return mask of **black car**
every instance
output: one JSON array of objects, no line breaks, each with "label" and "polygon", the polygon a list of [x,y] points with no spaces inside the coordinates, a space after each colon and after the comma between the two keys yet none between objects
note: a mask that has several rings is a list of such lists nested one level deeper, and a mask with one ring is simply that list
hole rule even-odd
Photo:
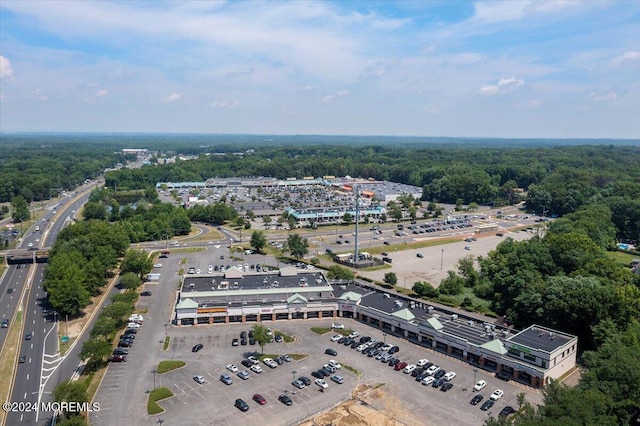
[{"label": "black car", "polygon": [[137,334],[137,329],[127,329],[126,331],[125,329],[124,335],[133,335]]},{"label": "black car", "polygon": [[301,376],[297,379],[299,380],[305,384],[305,386],[309,386],[311,385],[311,381],[308,377],[304,376]]},{"label": "black car", "polygon": [[381,347],[385,345],[385,343],[383,342],[378,342],[372,346],[376,349],[380,349]]},{"label": "black car", "polygon": [[494,400],[490,399],[486,401],[485,401],[481,407],[481,410],[486,411],[490,409],[494,404]]},{"label": "black car", "polygon": [[439,369],[434,375],[434,378],[437,379],[441,379],[446,373],[447,372],[443,369]]},{"label": "black car", "polygon": [[274,361],[279,365],[282,365],[284,363],[284,359],[283,361],[282,357],[276,357],[275,359],[274,357]]},{"label": "black car", "polygon": [[152,294],[152,292],[150,291],[144,291],[140,293],[142,297],[143,296],[151,296]]},{"label": "black car", "polygon": [[330,369],[326,367],[322,367],[319,371],[323,372],[325,377],[329,376],[333,373]]},{"label": "black car", "polygon": [[278,343],[283,341],[283,339],[282,335],[278,334],[276,334],[275,337],[275,342],[277,342]]},{"label": "black car", "polygon": [[249,410],[249,405],[243,400],[239,398],[235,400],[235,407],[236,407],[242,411],[245,412]]},{"label": "black car", "polygon": [[354,341],[354,340],[350,338],[346,338],[348,339],[342,344],[345,346],[350,346]]},{"label": "black car", "polygon": [[117,348],[113,350],[113,355],[128,355],[128,350],[126,349],[121,348]]},{"label": "black car", "polygon": [[25,363],[26,359],[26,356],[24,355],[20,355],[19,360],[18,362],[21,363]]},{"label": "black car", "polygon": [[325,354],[333,356],[337,356],[337,351],[333,350],[335,349],[328,348],[325,350]]},{"label": "black car", "polygon": [[125,347],[125,348],[133,346],[132,345],[132,341],[126,340],[122,340],[118,343],[118,347]]},{"label": "black car", "polygon": [[416,256],[419,258],[423,258],[423,255],[421,253],[417,253]]},{"label": "black car", "polygon": [[31,340],[33,335],[32,333],[29,333],[25,334],[25,340]]},{"label": "black car", "polygon": [[371,339],[372,338],[368,336],[364,336],[360,338],[359,342],[362,343],[366,343],[370,341]]},{"label": "black car", "polygon": [[254,336],[254,331],[252,330],[250,330],[248,334],[249,339],[250,338],[253,338]]},{"label": "black car", "polygon": [[357,348],[360,344],[361,343],[359,343],[356,341],[355,341],[349,346],[353,349]]},{"label": "black car", "polygon": [[199,343],[199,344],[194,345],[192,349],[192,352],[196,352],[200,351],[203,347],[203,345]]},{"label": "black car", "polygon": [[254,337],[250,337],[249,340],[249,344],[251,345],[255,345],[256,343],[256,341]]},{"label": "black car", "polygon": [[247,336],[247,335],[246,331],[242,331],[241,333],[240,331],[240,338],[246,338]]},{"label": "black car", "polygon": [[472,405],[476,405],[483,400],[483,396],[479,394],[477,394],[471,399],[470,404]]},{"label": "black car", "polygon": [[279,401],[288,406],[291,406],[293,402],[289,396],[285,394],[281,394],[278,398]]},{"label": "black car", "polygon": [[372,348],[372,349],[368,351],[367,355],[368,357],[372,357],[376,356],[379,352],[375,349]]},{"label": "black car", "polygon": [[316,370],[317,371],[314,371],[310,374],[314,377],[320,379],[324,378],[324,373]]},{"label": "black car", "polygon": [[502,372],[498,373],[496,373],[495,376],[499,379],[503,380],[504,381],[508,381],[510,380],[510,376],[506,373]]},{"label": "black car", "polygon": [[391,358],[388,362],[388,365],[391,366],[395,367],[400,361],[400,360],[394,357],[395,358]]},{"label": "black car", "polygon": [[241,362],[242,365],[248,368],[250,368],[253,364],[252,362],[247,359],[243,359]]},{"label": "black car", "polygon": [[13,293],[13,288],[8,288],[7,290],[7,294],[9,294]]},{"label": "black car", "polygon": [[339,344],[343,344],[349,339],[346,336],[345,337],[341,337],[338,341]]},{"label": "black car", "polygon": [[426,371],[426,370],[421,373],[417,375],[415,380],[419,382],[420,382],[425,378],[429,376],[429,375]]},{"label": "black car", "polygon": [[414,369],[411,374],[412,377],[416,377],[424,372],[423,368],[419,367],[415,369]]},{"label": "black car", "polygon": [[509,406],[506,406],[500,411],[499,416],[503,417],[507,417],[511,414],[515,413],[516,411],[513,407]]},{"label": "black car", "polygon": [[432,387],[437,388],[444,384],[445,382],[444,380],[440,378],[441,379],[437,379],[432,383]]},{"label": "black car", "polygon": [[242,338],[240,342],[241,345],[247,345],[247,343],[248,343],[246,338]]},{"label": "black car", "polygon": [[399,351],[399,347],[397,346],[392,346],[388,351],[389,354],[393,354]]},{"label": "black car", "polygon": [[446,392],[452,388],[453,386],[453,384],[449,382],[445,382],[440,388],[440,389],[442,392]]}]

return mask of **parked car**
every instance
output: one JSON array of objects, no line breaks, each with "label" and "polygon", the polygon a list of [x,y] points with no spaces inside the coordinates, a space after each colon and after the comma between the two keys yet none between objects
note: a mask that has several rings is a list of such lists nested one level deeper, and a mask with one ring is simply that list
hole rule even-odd
[{"label": "parked car", "polygon": [[253,364],[247,359],[243,359],[241,362],[241,364],[245,367],[249,368],[253,366]]},{"label": "parked car", "polygon": [[392,346],[388,351],[389,354],[394,354],[399,351],[399,347],[397,346]]},{"label": "parked car", "polygon": [[227,374],[222,374],[220,377],[220,381],[221,381],[227,385],[231,385],[233,382],[232,377]]},{"label": "parked car", "polygon": [[127,355],[112,355],[109,359],[109,361],[114,362],[126,362]]},{"label": "parked car", "polygon": [[434,378],[434,380],[431,385],[432,387],[437,388],[444,384],[444,380],[441,378],[438,379]]},{"label": "parked car", "polygon": [[304,376],[301,376],[297,379],[299,380],[305,384],[305,386],[309,386],[311,385],[311,381],[308,377]]},{"label": "parked car", "polygon": [[324,373],[318,370],[311,372],[311,375],[316,378],[321,379],[325,377]]},{"label": "parked car", "polygon": [[325,350],[325,354],[333,356],[337,356],[337,351],[333,350],[335,349],[328,348]]},{"label": "parked car", "polygon": [[333,342],[337,342],[344,336],[342,336],[338,334],[334,335],[329,339]]},{"label": "parked car", "polygon": [[481,391],[485,386],[486,388],[486,381],[482,380],[479,380],[474,386],[473,391]]},{"label": "parked car", "polygon": [[422,380],[422,384],[426,386],[427,386],[433,383],[436,379],[432,376],[427,376]]},{"label": "parked car", "polygon": [[259,365],[255,364],[250,366],[251,371],[255,372],[256,373],[260,373],[262,372],[262,368]]},{"label": "parked car", "polygon": [[262,395],[258,394],[254,394],[252,398],[253,400],[261,405],[265,405],[266,404],[266,400]]},{"label": "parked car", "polygon": [[359,335],[360,337],[360,333],[356,331],[353,331],[348,337],[352,339],[354,339],[358,337]]},{"label": "parked car", "polygon": [[408,364],[405,362],[398,362],[394,367],[395,370],[398,371],[403,370]]},{"label": "parked car", "polygon": [[251,356],[247,357],[248,360],[252,362],[252,364],[255,364],[253,365],[259,364],[259,359],[258,361],[257,357],[253,356]]},{"label": "parked car", "polygon": [[495,401],[496,400],[500,399],[504,394],[504,393],[501,389],[497,389],[491,394],[490,399]]},{"label": "parked car", "polygon": [[336,329],[343,329],[345,328],[343,324],[337,323],[332,323],[332,324],[331,328]]},{"label": "parked car", "polygon": [[281,394],[278,398],[279,401],[288,406],[290,406],[294,403],[293,402],[289,396],[285,394]]},{"label": "parked car", "polygon": [[237,373],[237,376],[243,380],[245,380],[249,379],[249,374],[246,370],[242,370]]},{"label": "parked car", "polygon": [[325,389],[328,388],[328,385],[325,380],[319,378],[315,380],[315,384],[321,388],[321,389]]},{"label": "parked car", "polygon": [[341,369],[341,364],[336,361],[332,359],[327,363],[331,366],[332,366],[337,369]]},{"label": "parked car", "polygon": [[490,409],[494,404],[494,400],[490,399],[482,403],[481,410],[486,411]]},{"label": "parked car", "polygon": [[416,368],[417,367],[413,364],[408,364],[410,365],[406,365],[403,370],[403,373],[407,374],[411,374]]},{"label": "parked car", "polygon": [[299,379],[294,381],[293,380],[292,385],[295,387],[299,389],[301,389],[305,388],[305,384],[300,380]]},{"label": "parked car", "polygon": [[205,380],[203,376],[201,375],[195,375],[194,377],[193,375],[193,380],[200,384],[204,384],[205,382]]},{"label": "parked car", "polygon": [[135,322],[130,322],[127,324],[127,328],[131,328],[133,329],[141,327],[139,326],[141,325]]},{"label": "parked car", "polygon": [[230,364],[226,366],[227,367],[225,368],[233,373],[237,373],[238,371],[237,365],[236,367],[235,364]]},{"label": "parked car", "polygon": [[470,404],[472,405],[476,405],[483,400],[483,395],[477,394],[471,399]]},{"label": "parked car", "polygon": [[241,411],[245,412],[249,410],[249,405],[243,400],[239,398],[235,400],[234,406],[241,410]]},{"label": "parked car", "polygon": [[453,384],[449,382],[447,382],[441,385],[440,389],[442,392],[446,392],[452,388],[453,386]]},{"label": "parked car", "polygon": [[421,359],[417,361],[416,364],[417,367],[425,367],[428,362],[428,360],[426,359]]},{"label": "parked car", "polygon": [[338,384],[342,384],[344,383],[344,379],[342,376],[338,375],[333,375],[332,377],[331,375],[331,380],[336,383]]},{"label": "parked car", "polygon": [[152,294],[152,292],[147,290],[140,292],[141,296],[151,296]]},{"label": "parked car", "polygon": [[434,375],[435,378],[438,379],[443,378],[446,373],[446,371],[441,369],[442,370],[437,371]]},{"label": "parked car", "polygon": [[502,372],[498,373],[496,373],[495,376],[499,379],[504,381],[508,381],[510,380],[510,376],[506,373]]},{"label": "parked car", "polygon": [[443,375],[444,380],[449,381],[456,377],[456,373],[452,371],[450,371]]},{"label": "parked car", "polygon": [[123,348],[117,348],[115,349],[114,349],[112,354],[115,355],[128,355],[128,350]]},{"label": "parked car", "polygon": [[507,417],[512,414],[516,412],[516,411],[513,407],[509,406],[506,406],[500,411],[499,416],[502,417]]},{"label": "parked car", "polygon": [[440,370],[440,367],[436,365],[432,365],[432,366],[428,368],[426,372],[431,375],[433,375],[438,371]]},{"label": "parked car", "polygon": [[193,346],[192,351],[193,352],[195,353],[196,352],[200,351],[203,347],[203,345],[201,344],[197,344]]},{"label": "parked car", "polygon": [[239,344],[239,340],[238,338],[234,338],[232,341],[232,346],[238,346]]},{"label": "parked car", "polygon": [[423,255],[421,253],[417,253],[416,256],[419,258],[423,258]]}]

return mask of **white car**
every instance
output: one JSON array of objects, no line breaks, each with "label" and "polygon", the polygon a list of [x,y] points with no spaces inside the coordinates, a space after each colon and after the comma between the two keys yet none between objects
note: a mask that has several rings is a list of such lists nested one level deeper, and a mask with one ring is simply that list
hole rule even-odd
[{"label": "white car", "polygon": [[474,386],[473,390],[475,391],[479,391],[486,387],[486,381],[482,380],[479,380]]},{"label": "white car", "polygon": [[421,359],[417,361],[416,366],[419,367],[423,367],[428,363],[428,359]]},{"label": "white car", "polygon": [[331,372],[331,373],[335,373],[337,369],[333,366],[329,364],[324,364],[323,367],[325,369]]},{"label": "white car", "polygon": [[154,263],[154,268],[161,268],[163,267],[162,263],[156,263],[155,265]]},{"label": "white car", "polygon": [[230,372],[237,373],[239,371],[237,367],[233,364],[230,364],[226,366],[227,370],[232,371]]},{"label": "white car", "polygon": [[144,319],[142,315],[138,314],[131,314],[128,319],[130,322],[139,321],[141,322],[145,320]]},{"label": "white car", "polygon": [[134,329],[140,328],[140,324],[139,324],[135,322],[130,322],[127,324],[127,328],[136,328]]},{"label": "white car", "polygon": [[343,336],[336,334],[337,335],[333,335],[330,340],[333,342],[336,342],[342,338]]},{"label": "white car", "polygon": [[430,385],[436,379],[432,376],[427,376],[422,380],[422,384],[426,386]]},{"label": "white car", "polygon": [[497,389],[491,394],[490,399],[495,401],[499,399],[503,396],[504,392],[500,389]]},{"label": "white car", "polygon": [[452,371],[448,372],[443,376],[443,378],[444,380],[449,381],[456,377],[456,373]]},{"label": "white car", "polygon": [[262,372],[262,368],[259,365],[255,364],[250,367],[251,371],[255,372],[256,373],[260,373]]},{"label": "white car", "polygon": [[348,337],[352,339],[354,339],[360,336],[360,333],[356,331],[353,331]]},{"label": "white car", "polygon": [[408,374],[412,373],[416,368],[416,365],[412,364],[408,364],[403,370],[403,373]]},{"label": "white car", "polygon": [[440,371],[440,367],[436,365],[432,365],[434,366],[429,367],[426,372],[429,375],[431,375],[435,374],[439,369]]},{"label": "white car", "polygon": [[203,376],[201,375],[197,375],[193,377],[194,381],[195,381],[200,384],[204,384],[205,382],[205,380]]},{"label": "white car", "polygon": [[342,324],[337,323],[333,323],[332,326],[333,329],[344,329],[344,325]]},{"label": "white car", "polygon": [[394,346],[391,344],[387,344],[383,346],[380,349],[380,351],[382,351],[386,352],[392,347]]},{"label": "white car", "polygon": [[266,365],[271,368],[276,368],[278,365],[273,359],[269,358],[265,358],[263,361],[265,365]]},{"label": "white car", "polygon": [[324,389],[328,388],[328,385],[326,381],[322,379],[316,379],[315,382],[315,384],[319,386],[320,388]]},{"label": "white car", "polygon": [[355,349],[359,352],[361,352],[368,348],[368,345],[366,344],[362,344],[360,345]]},{"label": "white car", "polygon": [[255,365],[259,363],[259,360],[254,356],[249,356],[247,359],[253,364]]},{"label": "white car", "polygon": [[336,369],[340,369],[341,368],[341,364],[336,361],[332,359],[328,363],[328,365],[332,366]]}]

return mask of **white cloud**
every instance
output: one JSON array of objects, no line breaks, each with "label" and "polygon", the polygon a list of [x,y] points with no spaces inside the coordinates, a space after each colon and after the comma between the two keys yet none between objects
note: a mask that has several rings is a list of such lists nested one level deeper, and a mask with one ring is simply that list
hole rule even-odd
[{"label": "white cloud", "polygon": [[108,91],[105,89],[101,89],[96,92],[96,96],[100,97],[108,95]]},{"label": "white cloud", "polygon": [[322,103],[330,103],[335,99],[338,97],[341,97],[349,95],[351,93],[347,90],[340,90],[332,94],[331,94],[324,96],[321,100]]},{"label": "white cloud", "polygon": [[607,91],[597,92],[599,93],[593,92],[589,93],[589,98],[597,102],[609,102],[614,101],[618,99],[618,96],[614,91],[610,90],[605,90]]},{"label": "white cloud", "polygon": [[480,93],[489,95],[500,94],[510,92],[517,89],[525,84],[524,80],[513,77],[501,79],[496,85],[484,85],[480,87]]},{"label": "white cloud", "polygon": [[611,63],[615,66],[617,66],[621,65],[626,62],[631,61],[635,61],[640,60],[640,52],[638,51],[625,51],[623,54],[616,57],[612,59]]},{"label": "white cloud", "polygon": [[230,102],[228,101],[214,101],[211,105],[211,107],[215,108],[224,109],[233,109],[239,106],[239,102],[237,101]]},{"label": "white cloud", "polygon": [[1,55],[0,56],[0,78],[5,79],[3,78],[9,79],[13,77],[13,70],[11,66],[11,63],[9,59]]},{"label": "white cloud", "polygon": [[178,100],[183,96],[180,94],[175,92],[166,97],[164,101],[167,103],[170,103]]}]

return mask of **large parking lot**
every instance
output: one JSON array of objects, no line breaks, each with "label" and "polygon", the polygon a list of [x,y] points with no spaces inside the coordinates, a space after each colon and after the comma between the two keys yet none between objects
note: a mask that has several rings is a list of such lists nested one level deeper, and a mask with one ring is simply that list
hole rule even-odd
[{"label": "large parking lot", "polygon": [[[451,382],[454,386],[446,393],[430,386],[423,386],[412,377],[343,345],[330,341],[331,332],[321,336],[311,331],[310,327],[331,324],[321,321],[286,321],[263,324],[273,329],[295,337],[292,343],[270,343],[265,346],[265,353],[280,354],[309,354],[305,359],[283,363],[273,370],[261,363],[262,373],[249,372],[249,380],[243,380],[226,370],[227,365],[233,363],[241,370],[247,370],[240,362],[254,351],[261,351],[259,346],[231,346],[231,341],[242,331],[249,331],[250,325],[209,326],[171,330],[172,344],[161,358],[185,360],[187,367],[156,377],[157,386],[165,386],[172,390],[174,396],[160,404],[168,411],[160,417],[169,424],[195,425],[216,424],[254,424],[275,425],[294,424],[351,397],[351,392],[359,382],[373,386],[384,384],[382,390],[396,402],[393,416],[414,423],[418,419],[425,424],[449,424],[480,425],[488,415],[496,415],[506,405],[517,407],[516,397],[519,392],[526,392],[529,402],[539,402],[541,397],[538,392],[519,384],[501,381],[481,370],[474,372],[472,367],[462,362],[391,336],[383,336],[381,332],[351,320],[344,322],[347,327],[378,340],[398,345],[401,349],[396,356],[409,363],[426,358],[448,371],[454,371],[458,374]],[[303,375],[315,380],[310,373],[320,368],[332,358],[361,372],[360,377],[343,367],[337,372],[346,380],[341,386],[327,379],[328,388],[321,393],[315,383],[304,389],[296,389],[291,384],[294,378]],[[474,380],[485,379],[488,384],[482,393],[486,400],[495,389],[501,388],[506,393],[490,411],[480,411],[480,405],[470,405]],[[249,412],[242,412],[233,406],[237,397],[245,400],[250,406]],[[286,406],[276,399],[285,392],[293,399],[293,406]],[[256,392],[265,397],[268,403],[262,407],[251,399]],[[225,385],[219,380],[222,373],[228,373],[233,379],[233,384]],[[334,357],[323,354],[326,348],[333,348],[339,353]],[[196,353],[190,351],[196,343],[203,343],[203,349]],[[205,383],[197,384],[192,377],[199,374],[204,377]],[[380,411],[388,410],[384,403],[378,402]]]}]

